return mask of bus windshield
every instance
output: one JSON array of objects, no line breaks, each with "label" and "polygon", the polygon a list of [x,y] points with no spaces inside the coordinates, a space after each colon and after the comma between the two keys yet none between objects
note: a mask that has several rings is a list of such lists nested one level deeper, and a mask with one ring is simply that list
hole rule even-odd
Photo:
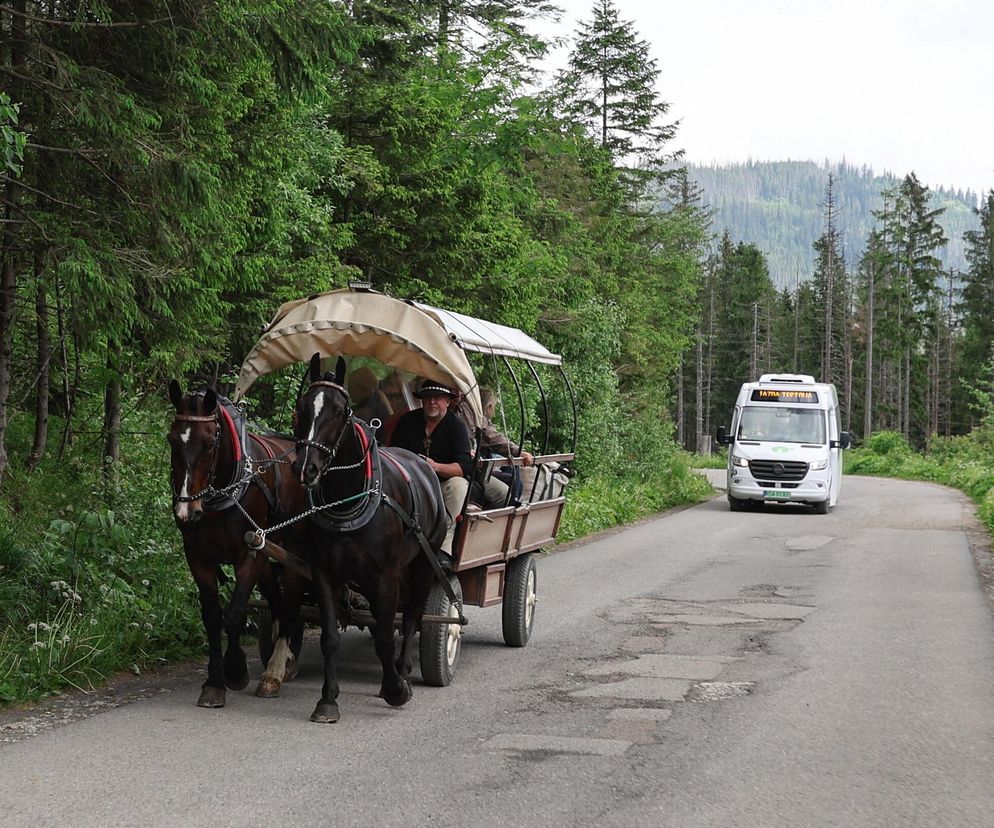
[{"label": "bus windshield", "polygon": [[750,406],[743,408],[737,438],[743,440],[813,444],[823,445],[826,441],[825,412],[817,409],[802,408]]}]

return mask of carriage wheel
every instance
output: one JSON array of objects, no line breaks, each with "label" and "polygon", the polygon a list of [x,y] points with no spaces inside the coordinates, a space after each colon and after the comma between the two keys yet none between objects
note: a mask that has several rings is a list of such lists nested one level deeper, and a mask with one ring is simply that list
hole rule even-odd
[{"label": "carriage wheel", "polygon": [[534,553],[527,553],[509,561],[506,568],[502,612],[503,637],[507,646],[522,647],[527,644],[531,636],[537,599],[537,577]]},{"label": "carriage wheel", "polygon": [[[462,628],[459,623],[442,624],[424,622],[420,634],[420,662],[422,677],[425,683],[431,686],[445,687],[451,683],[460,649]],[[436,581],[432,587],[425,605],[425,614],[445,616],[455,619],[459,617],[458,609],[450,600],[441,584]],[[462,591],[458,577],[453,575],[448,578],[456,597],[461,601]]]},{"label": "carriage wheel", "polygon": [[[272,639],[273,625],[271,612],[268,607],[260,607],[258,611],[257,628],[259,654],[263,669],[265,669],[274,651],[274,643]],[[301,620],[290,643],[291,650],[298,661],[301,652],[304,629],[303,621]]]}]

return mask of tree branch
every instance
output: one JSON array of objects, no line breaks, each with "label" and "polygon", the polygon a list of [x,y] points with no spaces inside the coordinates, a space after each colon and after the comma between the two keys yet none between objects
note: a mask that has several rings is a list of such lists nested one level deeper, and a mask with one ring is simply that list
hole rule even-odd
[{"label": "tree branch", "polygon": [[5,11],[12,15],[32,22],[55,26],[65,26],[79,28],[108,29],[113,28],[137,28],[145,26],[171,22],[171,17],[142,21],[120,22],[91,22],[54,18],[41,17],[17,10],[8,4],[0,3],[0,11]]}]

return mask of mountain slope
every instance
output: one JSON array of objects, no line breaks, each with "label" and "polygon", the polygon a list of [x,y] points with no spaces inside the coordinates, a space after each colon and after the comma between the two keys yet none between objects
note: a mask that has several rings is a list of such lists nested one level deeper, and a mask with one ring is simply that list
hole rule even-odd
[{"label": "mountain slope", "polygon": [[[751,162],[703,166],[688,164],[688,173],[704,190],[703,200],[715,211],[714,230],[719,235],[727,228],[733,240],[753,243],[766,254],[774,283],[779,287],[793,287],[796,279],[805,280],[811,276],[814,262],[813,243],[824,230],[824,202],[829,173],[833,174],[841,235],[844,241],[847,266],[854,267],[863,251],[867,236],[876,223],[871,211],[883,208],[883,191],[896,186],[900,180],[891,174],[875,175],[871,169],[847,164],[820,164],[810,161]],[[940,220],[950,242],[942,255],[944,266],[959,269],[965,268],[963,232],[979,226],[972,208],[978,201],[977,193],[939,189],[933,190],[933,206],[946,209]]]}]

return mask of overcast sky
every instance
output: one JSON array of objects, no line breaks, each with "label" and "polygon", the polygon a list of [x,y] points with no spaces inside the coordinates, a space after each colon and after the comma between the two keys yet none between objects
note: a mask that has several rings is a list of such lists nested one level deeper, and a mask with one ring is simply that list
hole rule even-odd
[{"label": "overcast sky", "polygon": [[[970,188],[981,194],[994,187],[994,0],[658,0],[614,0],[622,20],[631,21],[659,64],[659,95],[671,104],[671,114],[681,122],[676,141],[692,162],[763,160],[843,160],[901,176],[913,170],[930,187]],[[559,26],[542,26],[544,32],[572,36],[577,19],[591,20],[594,0],[554,0],[565,12]],[[566,58],[562,51],[551,60],[561,66]]]}]

